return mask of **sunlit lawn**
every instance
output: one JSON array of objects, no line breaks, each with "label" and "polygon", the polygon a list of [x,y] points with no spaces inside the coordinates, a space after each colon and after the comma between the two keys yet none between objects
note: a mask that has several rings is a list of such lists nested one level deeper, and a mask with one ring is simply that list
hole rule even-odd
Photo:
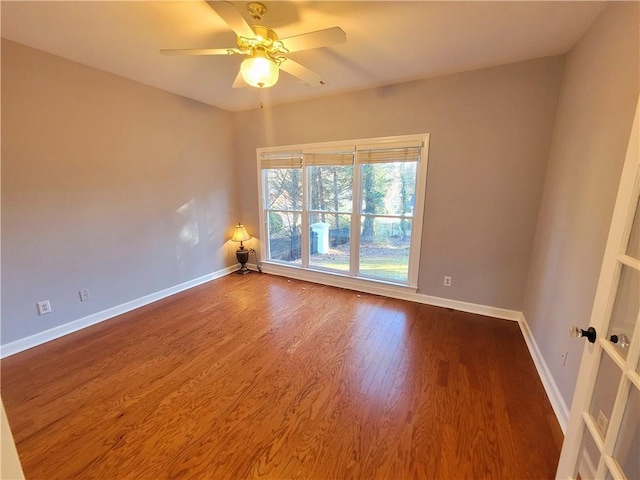
[{"label": "sunlit lawn", "polygon": [[401,256],[403,257],[369,258],[361,258],[360,263],[360,273],[366,275],[381,277],[394,280],[406,281],[408,276],[408,256]]},{"label": "sunlit lawn", "polygon": [[310,266],[319,266],[324,268],[328,268],[342,271],[347,272],[350,268],[348,256],[344,256],[329,258],[327,258],[323,255],[314,254],[310,256]]},{"label": "sunlit lawn", "polygon": [[[360,263],[360,272],[362,275],[379,277],[383,279],[402,281],[406,281],[408,276],[408,249],[399,248],[376,248],[366,252],[361,252]],[[319,266],[345,272],[349,270],[349,257],[347,252],[337,252],[333,249],[331,254],[313,254],[310,258],[310,262],[312,266]]]}]

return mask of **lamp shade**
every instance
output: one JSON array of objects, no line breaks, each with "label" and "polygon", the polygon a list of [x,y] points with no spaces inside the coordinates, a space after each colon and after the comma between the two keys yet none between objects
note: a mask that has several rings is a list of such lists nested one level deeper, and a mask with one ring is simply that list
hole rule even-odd
[{"label": "lamp shade", "polygon": [[267,88],[272,86],[278,81],[279,75],[279,67],[275,62],[263,54],[255,53],[254,55],[244,60],[241,65],[241,74],[246,83],[251,86],[259,88]]},{"label": "lamp shade", "polygon": [[243,224],[238,224],[238,225],[234,227],[234,231],[232,236],[231,241],[236,242],[242,242],[251,239],[251,237],[246,230],[246,229]]}]

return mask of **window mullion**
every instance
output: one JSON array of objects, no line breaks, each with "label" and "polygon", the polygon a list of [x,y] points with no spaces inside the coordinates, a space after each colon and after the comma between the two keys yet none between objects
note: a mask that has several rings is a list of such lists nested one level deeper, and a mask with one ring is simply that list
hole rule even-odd
[{"label": "window mullion", "polygon": [[270,258],[269,232],[267,198],[267,187],[268,189],[266,178],[267,175],[266,170],[260,169],[260,155],[258,155],[259,189],[261,202],[260,217],[260,238],[262,250],[264,258]]},{"label": "window mullion", "polygon": [[361,202],[362,202],[360,185],[361,183],[361,169],[359,165],[357,152],[356,151],[354,161],[352,203],[351,225],[350,234],[350,269],[349,274],[354,277],[358,275],[359,271],[360,234],[360,222]]},{"label": "window mullion", "polygon": [[308,168],[303,162],[302,169],[302,190],[303,194],[302,197],[301,228],[302,230],[301,235],[302,249],[301,247],[302,263],[303,268],[308,268],[310,259],[310,236],[309,213],[308,208],[310,201],[310,184],[308,180]]}]

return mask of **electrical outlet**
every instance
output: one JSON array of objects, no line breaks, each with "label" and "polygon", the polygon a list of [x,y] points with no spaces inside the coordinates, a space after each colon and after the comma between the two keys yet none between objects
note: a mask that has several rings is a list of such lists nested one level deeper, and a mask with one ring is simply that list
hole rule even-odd
[{"label": "electrical outlet", "polygon": [[444,280],[443,282],[444,286],[450,287],[452,284],[452,277],[450,276],[444,276]]},{"label": "electrical outlet", "polygon": [[566,351],[561,355],[562,361],[562,366],[564,367],[566,364],[568,353],[568,351]]},{"label": "electrical outlet", "polygon": [[90,294],[88,289],[84,289],[84,290],[79,291],[80,300],[84,302],[90,299]]},{"label": "electrical outlet", "polygon": [[37,302],[38,315],[42,315],[47,314],[52,312],[52,310],[51,305],[49,300],[44,300],[46,301]]}]

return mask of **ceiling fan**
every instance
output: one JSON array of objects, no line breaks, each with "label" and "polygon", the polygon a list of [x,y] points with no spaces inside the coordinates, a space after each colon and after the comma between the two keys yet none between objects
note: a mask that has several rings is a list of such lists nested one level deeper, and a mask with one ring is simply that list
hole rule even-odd
[{"label": "ceiling fan", "polygon": [[339,26],[306,33],[282,39],[271,29],[261,24],[262,18],[266,13],[266,6],[257,2],[248,3],[247,8],[255,24],[249,25],[231,2],[207,0],[207,4],[226,22],[237,35],[237,46],[228,48],[208,49],[162,49],[161,53],[167,55],[247,55],[246,59],[242,62],[240,70],[232,86],[236,88],[251,86],[259,88],[267,88],[272,86],[278,81],[280,69],[299,79],[311,87],[327,84],[320,75],[287,57],[288,53],[317,48],[346,42],[346,34]]}]

